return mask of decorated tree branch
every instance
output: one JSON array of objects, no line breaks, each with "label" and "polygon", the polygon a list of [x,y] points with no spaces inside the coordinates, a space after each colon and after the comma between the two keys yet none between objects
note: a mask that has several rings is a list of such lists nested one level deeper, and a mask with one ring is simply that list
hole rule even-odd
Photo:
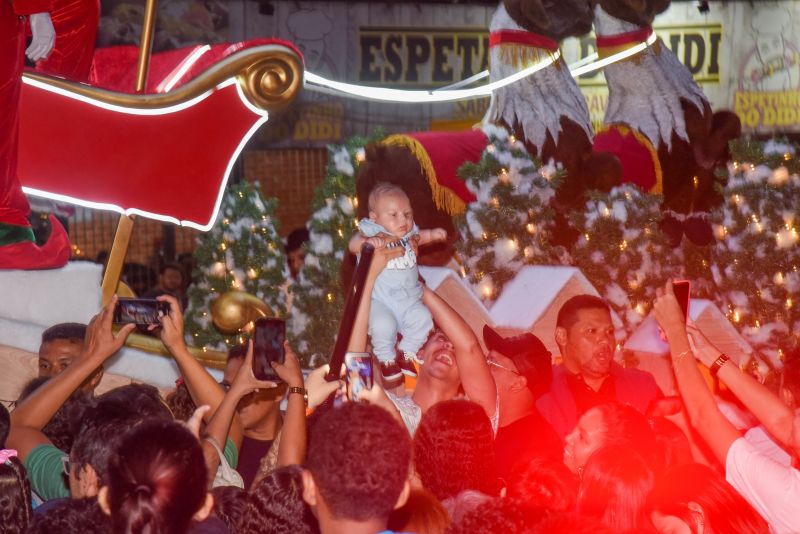
[{"label": "decorated tree branch", "polygon": [[552,238],[555,230],[550,202],[563,174],[552,165],[545,166],[530,157],[523,144],[502,128],[487,126],[483,128],[490,141],[477,164],[465,163],[458,172],[477,199],[468,205],[466,213],[456,221],[462,234],[457,244],[463,263],[463,275],[467,276],[487,305],[495,300],[505,285],[525,265],[566,263],[568,259],[565,249],[553,245]]},{"label": "decorated tree branch", "polygon": [[245,341],[245,335],[241,333],[224,335],[214,326],[211,316],[211,304],[223,294],[230,291],[242,291],[263,300],[277,316],[284,316],[286,311],[286,293],[284,288],[288,275],[282,240],[278,233],[278,223],[275,217],[277,200],[264,198],[257,183],[242,182],[228,187],[223,199],[216,224],[210,231],[198,238],[198,246],[194,253],[197,263],[193,284],[188,291],[189,303],[186,312],[186,330],[195,346],[219,350],[224,350]]},{"label": "decorated tree branch", "polygon": [[650,311],[658,287],[662,287],[669,278],[679,278],[683,276],[683,256],[680,249],[673,249],[659,227],[661,219],[661,196],[642,192],[640,188],[631,184],[625,184],[615,188],[608,194],[592,193],[584,211],[573,213],[573,223],[582,233],[572,249],[573,262],[583,273],[622,318],[628,331],[633,331]]},{"label": "decorated tree branch", "polygon": [[356,211],[355,174],[359,159],[363,159],[363,150],[369,139],[358,135],[350,139],[343,145],[329,146],[329,162],[325,179],[315,192],[312,207],[313,212],[309,223],[310,239],[306,246],[305,264],[299,280],[292,286],[293,298],[289,334],[306,364],[314,365],[329,358],[334,342],[344,304],[344,293],[339,274],[349,239],[357,227]]},{"label": "decorated tree branch", "polygon": [[754,347],[771,356],[779,356],[779,350],[796,341],[796,333],[800,331],[800,311],[797,303],[800,294],[800,218],[796,209],[800,198],[800,178],[796,146],[775,140],[766,142],[740,141],[733,145],[733,161],[729,165],[729,181],[724,193],[724,205],[712,214],[713,231],[718,241],[712,251],[711,272],[718,291],[718,304]]}]

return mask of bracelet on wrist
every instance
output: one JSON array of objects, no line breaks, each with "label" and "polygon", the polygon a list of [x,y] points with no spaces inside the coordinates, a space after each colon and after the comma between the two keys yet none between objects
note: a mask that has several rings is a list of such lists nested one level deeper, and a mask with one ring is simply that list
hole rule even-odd
[{"label": "bracelet on wrist", "polygon": [[692,354],[692,350],[691,349],[687,349],[681,353],[673,359],[673,367],[677,367],[681,362],[688,354]]},{"label": "bracelet on wrist", "polygon": [[710,365],[709,370],[710,374],[715,378],[717,378],[717,375],[722,366],[726,364],[730,359],[728,356],[723,353]]},{"label": "bracelet on wrist", "polygon": [[308,407],[308,391],[302,387],[291,386],[293,387],[289,387],[288,391],[288,395],[295,394],[301,395],[304,401],[306,407]]}]

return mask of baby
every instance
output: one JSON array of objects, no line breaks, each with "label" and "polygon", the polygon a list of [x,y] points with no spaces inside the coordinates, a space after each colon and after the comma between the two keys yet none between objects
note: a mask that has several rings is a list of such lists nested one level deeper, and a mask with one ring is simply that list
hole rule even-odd
[{"label": "baby", "polygon": [[[413,213],[408,196],[399,186],[380,181],[372,190],[368,200],[369,218],[359,221],[359,232],[350,239],[349,248],[352,253],[359,254],[362,244],[366,241],[376,248],[387,246],[402,246],[405,250],[405,255],[391,260],[377,279],[373,290],[369,320],[369,330],[374,352],[380,362],[383,378],[389,387],[398,384],[402,375],[416,376],[416,370],[412,362],[434,326],[430,312],[422,302],[423,289],[419,279],[415,250],[415,246],[447,239],[447,232],[441,228],[419,230],[413,220]],[[398,332],[403,336],[398,347],[400,354],[395,348]]]}]

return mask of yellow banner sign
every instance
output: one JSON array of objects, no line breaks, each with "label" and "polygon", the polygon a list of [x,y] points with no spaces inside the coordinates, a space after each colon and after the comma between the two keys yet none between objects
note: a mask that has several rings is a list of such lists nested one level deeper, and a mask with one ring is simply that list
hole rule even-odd
[{"label": "yellow banner sign", "polygon": [[488,34],[485,28],[475,29],[452,30],[439,28],[402,28],[360,27],[358,40],[360,64],[357,79],[364,83],[429,86],[451,83],[467,78],[487,68],[488,62]]}]

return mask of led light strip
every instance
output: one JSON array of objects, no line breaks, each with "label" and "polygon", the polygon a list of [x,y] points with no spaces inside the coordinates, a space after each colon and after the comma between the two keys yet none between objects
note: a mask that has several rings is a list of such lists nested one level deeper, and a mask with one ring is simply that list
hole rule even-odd
[{"label": "led light strip", "polygon": [[23,192],[30,195],[49,199],[55,201],[73,204],[92,209],[111,211],[127,215],[139,215],[147,218],[193,228],[205,232],[212,228],[216,220],[223,199],[226,186],[234,165],[240,154],[249,140],[268,119],[268,112],[253,105],[244,94],[241,87],[234,78],[228,79],[202,95],[185,103],[155,110],[139,110],[113,105],[44,84],[23,77],[23,81],[35,87],[102,108],[123,113],[138,115],[161,115],[177,112],[197,104],[208,96],[215,90],[220,90],[235,84],[237,93],[243,105],[252,112],[259,117],[253,125],[243,137],[238,145],[231,155],[227,164],[212,214],[207,224],[201,224],[191,221],[178,219],[167,215],[145,211],[134,208],[125,209],[115,204],[89,201],[65,195],[23,186]]},{"label": "led light strip", "polygon": [[[147,109],[139,109],[122,106],[101,101],[91,97],[75,93],[68,90],[53,86],[25,76],[23,74],[22,82],[33,87],[79,101],[114,112],[133,115],[152,116],[164,115],[181,111],[197,104],[209,96],[213,90],[210,90],[188,101],[178,104],[161,108]],[[229,80],[227,80],[215,88],[218,89],[222,88]]]},{"label": "led light strip", "polygon": [[207,44],[196,49],[186,58],[182,62],[174,73],[163,80],[156,89],[156,92],[163,93],[169,92],[175,85],[202,56],[207,52],[211,50],[211,46]]},{"label": "led light strip", "polygon": [[[533,74],[551,65],[561,57],[560,50],[549,58],[503,79],[480,87],[469,89],[458,88],[487,77],[489,71],[484,71],[464,80],[436,90],[404,90],[357,85],[330,80],[308,71],[305,72],[304,82],[307,89],[317,92],[350,96],[367,100],[374,100],[398,103],[427,103],[455,101],[490,96],[493,91]],[[646,41],[598,61],[598,54],[594,53],[569,66],[571,76],[577,77],[600,69],[611,64],[628,58],[643,51],[654,44],[658,36],[653,31]]]},{"label": "led light strip", "polygon": [[470,89],[434,90],[420,91],[370,87],[330,80],[310,72],[306,71],[304,81],[311,90],[314,84],[365,99],[393,102],[416,103],[445,102],[490,96],[493,91],[508,85],[537,72],[551,65],[560,59],[561,55],[560,49],[547,58],[508,77],[477,88]]}]

